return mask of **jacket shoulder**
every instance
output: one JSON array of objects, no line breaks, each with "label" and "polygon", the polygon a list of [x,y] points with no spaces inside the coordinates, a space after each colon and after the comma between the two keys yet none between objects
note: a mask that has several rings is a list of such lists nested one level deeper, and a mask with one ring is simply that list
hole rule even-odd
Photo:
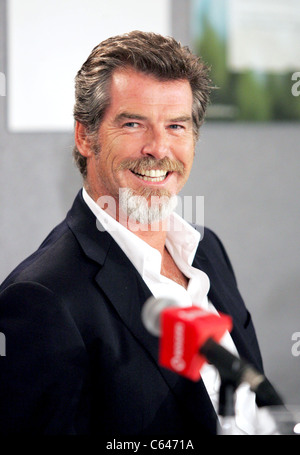
[{"label": "jacket shoulder", "polygon": [[63,251],[65,257],[69,249],[74,249],[74,244],[75,240],[65,221],[64,221],[52,230],[35,252],[34,252],[22,261],[7,277],[0,286],[0,292],[2,291],[10,285],[17,282],[34,281],[38,282],[41,275],[45,270],[50,269],[52,265],[56,267],[58,261]]}]

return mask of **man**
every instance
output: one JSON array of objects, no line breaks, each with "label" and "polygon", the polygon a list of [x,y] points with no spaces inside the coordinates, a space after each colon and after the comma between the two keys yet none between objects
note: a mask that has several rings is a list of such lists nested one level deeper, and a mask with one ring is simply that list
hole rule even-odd
[{"label": "man", "polygon": [[[193,305],[230,314],[235,324],[231,335],[224,338],[226,345],[262,369],[261,359],[251,318],[239,294],[229,260],[221,243],[211,231],[206,230],[204,236],[173,212],[176,196],[187,180],[193,163],[195,144],[209,98],[210,84],[206,68],[201,61],[173,39],[150,33],[134,32],[108,39],[95,48],[78,73],[76,78],[75,131],[75,159],[83,176],[84,184],[65,220],[53,230],[35,253],[21,264],[2,284],[0,300],[0,329],[7,338],[7,356],[2,358],[0,428],[2,433],[51,434],[144,435],[169,435],[175,437],[216,433],[219,378],[213,367],[207,365],[200,380],[194,383],[159,366],[157,361],[158,339],[147,332],[141,320],[141,308],[150,295],[174,297],[186,306]],[[239,414],[236,424],[240,432],[251,431],[251,419],[255,412],[254,396],[246,387],[236,394]]]}]

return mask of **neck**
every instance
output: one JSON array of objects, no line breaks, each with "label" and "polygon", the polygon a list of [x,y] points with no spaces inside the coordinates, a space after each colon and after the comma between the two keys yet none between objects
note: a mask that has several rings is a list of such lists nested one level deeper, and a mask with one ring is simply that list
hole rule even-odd
[{"label": "neck", "polygon": [[165,247],[166,235],[166,230],[162,229],[158,230],[151,230],[152,225],[147,227],[150,229],[144,230],[141,229],[137,230],[133,230],[128,228],[128,229],[148,244],[152,247],[158,250],[161,253],[162,257],[164,252]]},{"label": "neck", "polygon": [[153,224],[145,225],[141,224],[134,220],[125,216],[118,212],[116,218],[118,222],[124,226],[130,231],[140,238],[152,247],[156,249],[163,255],[165,244],[168,225],[168,219],[162,221],[151,223]]}]

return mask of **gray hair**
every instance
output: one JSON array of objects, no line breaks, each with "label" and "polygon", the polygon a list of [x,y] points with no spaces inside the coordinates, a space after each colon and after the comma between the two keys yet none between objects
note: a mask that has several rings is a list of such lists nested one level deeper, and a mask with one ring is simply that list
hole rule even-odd
[{"label": "gray hair", "polygon": [[[163,81],[174,80],[189,80],[193,96],[193,108],[192,113],[194,137],[198,139],[199,129],[203,121],[211,90],[208,68],[199,57],[191,53],[188,47],[183,46],[172,37],[165,37],[159,34],[134,31],[123,35],[112,37],[102,42],[94,48],[86,61],[78,72],[75,79],[75,96],[74,119],[83,125],[91,138],[95,137],[106,110],[110,102],[110,95],[109,90],[112,74],[117,69],[129,67]],[[81,155],[76,145],[73,151],[74,160],[85,179],[87,172],[86,158]]]}]

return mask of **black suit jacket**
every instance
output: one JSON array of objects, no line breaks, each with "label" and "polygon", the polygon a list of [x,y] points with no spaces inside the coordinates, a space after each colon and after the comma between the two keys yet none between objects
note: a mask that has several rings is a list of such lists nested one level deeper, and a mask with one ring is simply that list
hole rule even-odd
[{"label": "black suit jacket", "polygon": [[[94,216],[83,200],[80,191],[65,220],[52,231],[37,251],[14,270],[1,286],[0,301],[0,330],[6,336],[6,356],[0,357],[0,433],[5,434],[16,433],[41,434],[156,435],[183,436],[187,435],[214,434],[216,430],[216,416],[202,381],[194,383],[158,365],[158,339],[147,332],[142,323],[140,315],[142,306],[151,293],[132,264],[109,234],[98,229]],[[204,239],[200,242],[193,265],[207,273],[211,283],[209,297],[217,309],[232,316],[234,324],[232,336],[241,356],[252,362],[258,369],[262,369],[261,357],[250,315],[241,299],[230,263],[221,243],[211,231],[205,230]]]}]

